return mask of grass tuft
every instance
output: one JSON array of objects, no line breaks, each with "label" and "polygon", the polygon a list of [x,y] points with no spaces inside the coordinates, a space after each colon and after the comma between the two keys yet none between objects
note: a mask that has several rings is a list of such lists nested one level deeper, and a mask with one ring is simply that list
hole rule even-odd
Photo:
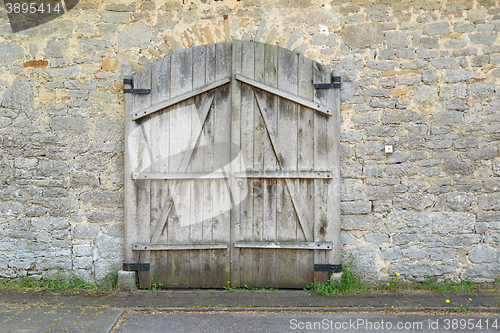
[{"label": "grass tuft", "polygon": [[356,294],[370,291],[373,288],[370,285],[362,283],[360,278],[354,271],[353,266],[354,260],[354,256],[351,254],[349,262],[346,264],[342,265],[342,276],[340,280],[328,280],[325,282],[316,282],[306,288],[322,295],[345,294]]},{"label": "grass tuft", "polygon": [[117,288],[118,277],[116,269],[115,270],[113,265],[113,271],[108,274],[99,282],[87,282],[73,272],[58,268],[52,270],[53,272],[48,274],[47,278],[38,279],[31,277],[19,277],[10,281],[0,280],[0,290],[25,291],[39,292],[44,291],[56,293],[81,292],[93,293],[94,292],[108,292]]},{"label": "grass tuft", "polygon": [[389,292],[414,293],[423,292],[438,292],[442,293],[449,292],[453,293],[481,291],[496,292],[500,291],[500,280],[497,280],[493,283],[475,283],[467,279],[459,282],[449,279],[439,280],[435,277],[426,276],[423,282],[414,282],[410,283],[403,281],[399,278],[399,273],[394,277],[389,278],[386,283],[382,282],[376,285],[365,284],[361,280],[358,274],[354,272],[353,266],[355,259],[353,255],[350,255],[348,263],[342,266],[342,276],[340,281],[332,280],[328,280],[325,282],[315,282],[306,288],[321,295],[350,294]]}]

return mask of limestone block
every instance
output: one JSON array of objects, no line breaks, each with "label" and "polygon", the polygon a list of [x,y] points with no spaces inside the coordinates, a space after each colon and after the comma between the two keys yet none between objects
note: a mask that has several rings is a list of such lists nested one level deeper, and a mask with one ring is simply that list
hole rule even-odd
[{"label": "limestone block", "polygon": [[488,246],[484,245],[477,245],[475,248],[470,251],[469,250],[468,256],[469,260],[473,263],[492,263],[497,261],[497,250]]},{"label": "limestone block", "polygon": [[436,89],[432,87],[428,86],[422,86],[418,88],[418,89],[415,93],[415,98],[417,102],[422,103],[433,103],[438,99],[438,95]]},{"label": "limestone block", "polygon": [[484,210],[500,210],[500,193],[496,192],[498,193],[491,193],[483,194],[479,196],[479,208],[483,209]]},{"label": "limestone block", "polygon": [[471,34],[469,36],[470,40],[474,43],[479,44],[483,44],[490,45],[494,43],[497,37],[497,33],[495,32],[479,32],[481,33]]},{"label": "limestone block", "polygon": [[403,261],[396,264],[391,264],[389,267],[388,272],[390,275],[394,275],[397,273],[404,274],[404,276],[409,276],[422,277],[427,275],[430,276],[439,276],[448,273],[454,273],[456,270],[456,268],[450,265],[436,264],[433,262],[417,262]]},{"label": "limestone block", "polygon": [[380,245],[384,243],[389,243],[389,237],[387,234],[381,233],[369,233],[371,234],[366,234],[365,237],[366,241],[367,241],[376,245]]},{"label": "limestone block", "polygon": [[341,218],[341,230],[353,230],[374,231],[382,229],[382,222],[380,218],[376,216],[366,215],[342,215]]},{"label": "limestone block", "polygon": [[431,229],[431,215],[427,212],[423,212],[408,210],[404,210],[402,211],[392,211],[387,215],[386,222],[386,226],[388,231],[392,233],[405,233],[409,234],[430,231]]},{"label": "limestone block", "polygon": [[500,264],[496,263],[480,263],[482,264],[477,264],[467,268],[463,276],[464,278],[468,278],[472,281],[479,282],[484,281],[488,282],[492,282],[497,276],[500,269]]},{"label": "limestone block", "polygon": [[449,25],[447,22],[440,22],[438,23],[429,23],[424,26],[423,33],[430,36],[447,34],[450,32]]},{"label": "limestone block", "polygon": [[363,187],[363,184],[361,180],[347,179],[343,179],[341,183],[341,200],[344,201],[348,201],[361,200],[365,198]]},{"label": "limestone block", "polygon": [[97,224],[80,224],[76,225],[73,231],[73,237],[76,239],[92,239],[96,238],[98,233],[99,227]]},{"label": "limestone block", "polygon": [[141,49],[147,49],[150,43],[150,33],[148,27],[142,22],[139,22],[127,25],[126,25],[123,31],[119,34],[117,42],[118,47],[125,50],[129,49],[133,47],[137,47]]},{"label": "limestone block", "polygon": [[353,201],[341,202],[341,213],[344,214],[366,214],[371,212],[371,202],[369,201],[365,201],[360,200],[356,201]]},{"label": "limestone block", "polygon": [[451,248],[436,248],[434,249],[429,249],[428,248],[427,253],[429,253],[429,258],[432,260],[440,261],[444,260],[448,260],[456,258],[456,250]]},{"label": "limestone block", "polygon": [[407,34],[399,31],[390,31],[385,33],[385,36],[388,47],[395,49],[401,49],[407,47],[409,44],[409,40]]},{"label": "limestone block", "polygon": [[477,100],[481,100],[486,98],[493,97],[495,90],[495,86],[493,83],[483,82],[475,82],[477,83],[473,83],[469,86],[470,88],[471,94],[473,98]]},{"label": "limestone block", "polygon": [[476,221],[475,215],[469,213],[455,212],[434,212],[431,214],[432,220],[432,231],[436,233],[445,234],[462,234],[473,233]]},{"label": "limestone block", "polygon": [[379,276],[379,272],[376,267],[376,255],[378,247],[374,245],[370,245],[365,243],[366,245],[361,246],[357,247],[349,247],[342,250],[342,259],[343,265],[349,263],[351,254],[355,258],[352,265],[353,268],[363,282],[368,283],[377,283]]},{"label": "limestone block", "polygon": [[8,88],[6,90],[3,97],[2,106],[13,109],[16,114],[20,110],[25,111],[31,108],[33,104],[33,92],[28,78],[23,76],[24,77],[17,77],[12,85]]},{"label": "limestone block", "polygon": [[364,23],[360,24],[351,24],[347,25],[343,28],[341,33],[344,43],[351,47],[355,49],[367,47],[374,45],[383,43],[384,37],[380,24],[376,23]]},{"label": "limestone block", "polygon": [[59,58],[64,57],[65,54],[69,46],[69,44],[68,40],[49,40],[47,43],[46,47],[44,49],[44,53],[46,57],[53,58]]},{"label": "limestone block", "polygon": [[118,288],[124,290],[131,291],[136,289],[136,278],[137,272],[135,271],[126,271],[120,270],[117,272],[118,276]]},{"label": "limestone block", "polygon": [[104,191],[100,191],[86,192],[80,195],[80,199],[84,201],[92,204],[98,207],[108,207],[123,208],[123,194],[119,192],[106,190]]}]

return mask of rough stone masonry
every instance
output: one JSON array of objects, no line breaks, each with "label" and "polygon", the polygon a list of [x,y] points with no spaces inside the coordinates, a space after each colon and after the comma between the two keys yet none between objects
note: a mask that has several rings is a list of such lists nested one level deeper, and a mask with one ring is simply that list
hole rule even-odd
[{"label": "rough stone masonry", "polygon": [[[498,0],[453,1],[363,0],[253,0],[99,1],[81,0],[75,8],[53,21],[22,32],[12,33],[5,10],[0,15],[0,277],[9,278],[20,276],[46,276],[56,265],[86,278],[99,280],[123,263],[123,153],[124,140],[122,80],[160,58],[182,48],[237,39],[260,41],[289,49],[342,71],[342,237],[344,258],[354,254],[356,270],[371,282],[400,274],[406,280],[421,280],[425,275],[479,281],[493,281],[500,271],[500,37],[500,8]],[[393,144],[395,152],[389,156],[383,153],[384,144]]]}]

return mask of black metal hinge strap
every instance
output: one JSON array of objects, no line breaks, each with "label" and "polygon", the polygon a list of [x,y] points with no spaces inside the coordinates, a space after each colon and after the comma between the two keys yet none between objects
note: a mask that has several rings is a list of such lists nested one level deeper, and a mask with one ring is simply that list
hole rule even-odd
[{"label": "black metal hinge strap", "polygon": [[341,272],[342,270],[342,265],[338,265],[322,264],[315,264],[314,267],[314,271],[332,271],[335,273]]},{"label": "black metal hinge strap", "polygon": [[124,89],[123,92],[126,93],[145,94],[149,94],[151,93],[151,89]]},{"label": "black metal hinge strap", "polygon": [[150,269],[150,263],[123,263],[123,270],[126,271],[149,271]]},{"label": "black metal hinge strap", "polygon": [[[337,88],[341,88],[341,77],[339,76],[332,76],[331,81],[332,79],[332,83],[328,83],[314,84],[314,88],[317,89],[322,89]],[[335,83],[336,82],[338,83]]]},{"label": "black metal hinge strap", "polygon": [[[149,94],[151,93],[151,89],[123,89],[124,94],[125,93],[144,94]],[[123,85],[128,84],[133,86],[133,79],[123,79]]]}]

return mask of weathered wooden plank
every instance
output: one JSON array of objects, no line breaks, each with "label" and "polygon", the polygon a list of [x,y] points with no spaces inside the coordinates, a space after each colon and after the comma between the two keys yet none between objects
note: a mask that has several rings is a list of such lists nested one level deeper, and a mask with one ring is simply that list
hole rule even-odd
[{"label": "weathered wooden plank", "polygon": [[[156,173],[134,173],[131,179],[142,180],[180,180],[185,179],[183,180],[201,179],[199,180],[208,179],[221,179],[229,177],[227,174],[219,173],[214,173],[208,174],[204,172],[177,173],[162,173],[158,172]],[[320,178],[327,178],[325,177],[317,177]]]},{"label": "weathered wooden plank", "polygon": [[324,250],[329,249],[331,250],[333,246],[333,242],[234,242],[234,247],[239,248],[247,248],[270,249],[288,249],[311,250],[322,249]]},{"label": "weathered wooden plank", "polygon": [[[151,148],[153,156],[151,171],[157,173],[167,172],[168,168],[169,146],[169,136],[170,132],[169,125],[169,114],[166,110],[162,110],[150,117],[151,121]],[[170,58],[168,56],[152,64],[151,102],[153,105],[170,97]],[[156,226],[163,204],[167,202],[168,196],[168,188],[166,182],[162,180],[156,180],[151,182],[151,230],[155,232]],[[154,268],[152,271],[153,276],[151,281],[157,286],[162,285],[166,285],[167,279],[166,265],[168,258],[167,252],[161,251],[156,251],[151,253],[151,264]],[[158,230],[161,235],[165,230]]]},{"label": "weathered wooden plank", "polygon": [[[277,157],[278,163],[282,169],[286,170],[288,169],[281,146],[274,127],[266,107],[262,96],[260,92],[254,91],[255,95],[257,99],[259,108],[263,117],[272,145]],[[289,178],[285,178],[286,186],[288,188],[292,202],[296,212],[307,241],[312,241],[312,233],[309,221],[308,221],[298,195],[295,185]]]},{"label": "weathered wooden plank", "polygon": [[[263,209],[264,213],[263,241],[276,241],[277,217],[277,197],[276,193],[277,179],[264,179],[263,191],[264,205]],[[275,88],[278,86],[277,67],[277,46],[265,44],[264,49],[264,83]],[[262,286],[278,287],[276,279],[276,249],[263,249],[263,275]],[[264,168],[264,172],[275,172],[278,168],[277,160],[267,131],[264,131],[263,140]],[[270,117],[273,122],[276,122],[277,106],[277,95],[266,94],[266,104],[270,111]]]},{"label": "weathered wooden plank", "polygon": [[[186,146],[179,147],[180,143],[184,145],[186,141],[179,138],[171,139],[169,144],[171,155],[169,161],[169,172],[189,171],[188,166],[191,156],[192,150],[196,144],[198,138],[194,139],[191,128],[193,111],[195,107],[191,101],[184,101],[173,106],[170,115],[170,126],[172,130],[182,128],[184,137],[190,137],[188,145],[190,153],[186,154],[182,154],[180,158],[175,153]],[[168,243],[189,243],[189,225],[184,225],[190,221],[190,188],[182,181],[174,181],[173,184],[169,184],[169,195],[172,197],[175,204],[174,213],[172,219],[168,219],[168,214],[157,223],[160,227],[163,223],[164,219],[168,220],[167,225],[169,233],[167,239]],[[193,48],[171,54],[171,96],[178,96],[193,90]],[[167,288],[185,288],[189,287],[189,250],[184,250],[169,254],[167,263],[168,271]],[[151,242],[156,243],[157,239]]]},{"label": "weathered wooden plank", "polygon": [[[151,239],[152,242],[157,242],[160,236],[159,231],[163,229],[173,206],[171,197],[173,198],[181,185],[179,182],[175,182],[169,186],[170,196],[169,202],[162,208],[159,218],[156,224],[156,228]],[[172,166],[172,168],[176,168],[176,174],[182,171],[187,171],[194,149],[203,129],[203,123],[199,124],[197,120],[194,131],[191,135],[189,144],[185,154],[183,154],[182,159],[178,165]],[[204,100],[200,112],[200,121],[204,122],[207,117],[215,95],[213,94],[212,96]],[[140,177],[141,173],[136,176]],[[191,179],[189,178],[181,178],[184,179]]]},{"label": "weathered wooden plank", "polygon": [[[331,118],[327,120],[327,131],[328,139],[327,143],[328,157],[327,163],[334,170],[332,180],[328,181],[327,210],[327,214],[329,225],[326,231],[325,239],[334,243],[334,247],[332,251],[326,251],[326,257],[325,261],[329,264],[340,264],[340,255],[341,251],[340,238],[341,233],[340,218],[340,129],[340,89],[331,89],[327,93],[328,103],[332,108],[334,113]],[[333,76],[340,76],[340,71],[333,71]]]},{"label": "weathered wooden plank", "polygon": [[[314,233],[314,241],[326,241],[326,231],[329,227],[327,213],[327,190],[325,187],[328,181],[319,179],[314,181],[314,189],[315,193],[314,200],[314,214],[315,218]],[[319,114],[314,114],[314,169],[319,170],[329,168],[328,161],[327,132],[327,117]],[[314,83],[323,83],[330,79],[330,73],[327,68],[319,64],[315,63],[313,66],[314,72]],[[314,254],[314,264],[329,264],[326,261],[326,251],[318,250]],[[327,97],[328,89],[318,89],[315,94],[315,101],[323,103],[328,103]],[[314,277],[315,281],[323,281],[327,279],[328,272],[315,272]]]},{"label": "weathered wooden plank", "polygon": [[[230,188],[230,181],[224,180],[214,180],[214,210],[215,220],[213,228],[213,234],[214,242],[230,242],[230,211],[231,207]],[[231,139],[231,131],[228,131],[231,125],[231,96],[229,86],[221,86],[216,92],[215,105],[214,134],[214,143],[229,143]],[[218,250],[212,250],[212,254],[214,259],[212,263],[212,286],[219,288],[226,286],[230,276],[230,257],[228,251]],[[217,80],[231,75],[231,62],[232,52],[231,43],[216,44],[215,80]],[[231,145],[213,145],[218,148],[215,155],[218,160],[226,161],[227,165],[220,171],[227,172],[230,170],[229,163],[231,160]]]},{"label": "weathered wooden plank", "polygon": [[[124,242],[125,246],[124,253],[124,261],[126,262],[133,263],[138,262],[139,254],[132,252],[130,245],[138,240],[137,237],[136,225],[137,213],[136,207],[137,197],[137,193],[135,181],[131,178],[126,176],[124,178],[124,219],[125,223],[124,228]],[[131,120],[131,115],[134,111],[134,98],[133,94],[125,94],[125,143],[124,174],[129,175],[133,172],[137,164],[136,148],[137,144],[134,135],[139,125]],[[131,88],[131,85],[125,85],[125,88]]]},{"label": "weathered wooden plank", "polygon": [[[188,182],[191,190],[191,199],[190,204],[191,208],[190,235],[190,243],[198,243],[203,241],[203,228],[202,224],[203,218],[203,184],[201,181],[192,179]],[[194,97],[198,112],[194,114],[194,117],[191,128],[193,133],[200,129],[200,136],[195,145],[194,151],[190,163],[191,173],[203,173],[205,137],[204,139],[202,128],[208,114],[204,115],[201,106],[204,99],[208,98],[207,94],[201,94]],[[205,68],[206,64],[206,46],[199,46],[193,49],[193,87],[195,90],[199,87],[206,86]],[[200,251],[190,250],[189,284],[190,288],[201,288],[202,284],[202,254]]]},{"label": "weathered wooden plank", "polygon": [[[264,188],[263,190],[264,182],[260,179],[250,179],[248,188],[254,193],[249,193],[253,199],[253,231],[252,240],[256,242],[262,242],[264,230]],[[264,144],[265,126],[261,114],[256,110],[255,101],[254,102],[253,116],[254,118],[253,163],[252,169],[260,172],[264,172]],[[263,249],[256,248],[252,250],[252,270],[253,280],[252,285],[256,287],[265,287],[263,273],[264,272]],[[255,43],[254,59],[254,79],[259,82],[264,82],[265,68],[265,53],[264,44],[260,43]]]},{"label": "weathered wooden plank", "polygon": [[[132,117],[133,120],[137,120],[141,118],[171,106],[187,100],[196,96],[217,88],[223,85],[227,84],[232,80],[229,76],[218,81],[196,89],[192,91],[173,98],[167,101],[162,102],[140,111],[135,112]],[[195,48],[195,50],[199,51],[200,47]],[[201,71],[196,73],[201,74]]]},{"label": "weathered wooden plank", "polygon": [[[203,217],[202,230],[204,243],[213,243],[213,202],[213,180],[205,180],[203,183]],[[206,173],[214,173],[214,138],[213,134],[214,128],[214,114],[216,111],[213,107],[205,121],[203,129],[203,135],[205,139],[204,159],[203,170]],[[211,44],[206,46],[205,74],[207,83],[215,82],[215,67],[216,55],[215,44]],[[205,250],[200,252],[202,253],[202,288],[208,288],[212,287],[211,278],[212,254],[212,250]]]},{"label": "weathered wooden plank", "polygon": [[154,251],[163,250],[167,251],[192,250],[196,250],[197,252],[201,252],[198,250],[219,249],[228,249],[228,243],[214,243],[212,244],[194,243],[136,243],[132,244],[132,249],[135,251]]},{"label": "weathered wooden plank", "polygon": [[[241,82],[234,80],[231,83],[231,139],[232,149],[240,149],[241,145]],[[240,250],[231,247],[230,281],[232,286],[237,287],[241,287],[240,274]],[[240,240],[241,205],[238,205],[230,210],[230,227],[231,229],[230,240]],[[243,42],[237,40],[233,42],[232,53],[232,68],[233,72],[241,72],[242,66],[242,52]],[[241,155],[239,151],[233,151],[233,155],[238,155],[231,164],[231,174],[241,171]],[[233,191],[232,193],[234,202],[240,202],[240,191]],[[230,178],[232,189],[237,184],[237,180],[233,177]]]},{"label": "weathered wooden plank", "polygon": [[[149,241],[151,234],[150,201],[151,197],[149,182],[137,183],[136,189],[137,191],[137,202],[135,203],[137,212],[136,221],[137,241],[142,242]],[[151,149],[149,138],[150,134],[150,119],[148,117],[143,119],[140,125],[140,132],[142,132],[143,137],[137,151],[137,164],[140,170],[150,171],[152,162]],[[134,76],[134,84],[136,89],[151,88],[151,67],[150,65]],[[134,109],[140,109],[151,105],[151,95],[134,95]],[[141,288],[151,288],[151,271],[139,271],[138,275]],[[150,252],[145,252],[140,254],[139,259],[139,263],[150,263]]]},{"label": "weathered wooden plank", "polygon": [[[252,87],[248,85],[242,85],[241,90],[241,151],[243,163],[246,168],[253,168],[254,140],[254,104],[255,98],[253,95]],[[240,241],[252,241],[253,233],[253,193],[251,192],[241,204],[242,210],[240,225]],[[248,249],[240,249],[240,260],[243,264],[240,270],[240,280],[242,285],[251,285],[253,282],[253,251]],[[255,69],[255,43],[251,42],[245,41],[242,48],[242,73],[248,77],[253,78]]]},{"label": "weathered wooden plank", "polygon": [[276,89],[272,87],[265,84],[261,83],[239,74],[235,74],[235,79],[252,86],[276,95],[283,98],[302,105],[317,111],[326,115],[331,116],[332,112],[331,108],[321,104],[310,101],[295,95],[291,94],[280,89]]},{"label": "weathered wooden plank", "polygon": [[[314,170],[314,156],[313,152],[314,146],[314,113],[304,106],[298,105],[298,112],[297,151],[297,161],[298,169],[300,170]],[[298,95],[309,100],[314,100],[313,71],[312,61],[304,57],[299,57],[298,70]],[[314,281],[314,251],[297,251],[297,288],[304,288],[309,285]],[[304,205],[305,214],[312,225],[311,228],[314,229],[314,197],[312,188],[313,183],[312,179],[300,178],[297,182],[297,187],[299,190],[300,198]],[[297,230],[297,241],[305,241],[305,236],[299,227]],[[319,171],[323,179],[331,179],[333,173],[329,172]],[[317,173],[312,171],[308,173]]]},{"label": "weathered wooden plank", "polygon": [[238,172],[234,174],[234,178],[260,178],[283,179],[287,178],[306,179],[332,179],[333,175],[333,171],[288,171],[266,172],[261,172],[250,171],[246,172]]},{"label": "weathered wooden plank", "polygon": [[[277,153],[279,163],[283,171],[297,171],[297,119],[298,107],[296,102],[282,98],[278,98],[278,106],[277,123],[274,129],[275,133],[269,132],[272,142],[277,142],[272,146],[281,148]],[[283,179],[287,189],[283,190],[278,203],[277,226],[277,241],[297,241],[298,220],[304,229],[310,230],[310,226],[293,179]],[[278,89],[295,96],[298,94],[298,54],[282,49],[278,49]],[[284,249],[277,252],[277,276],[281,286],[285,288],[295,288],[297,273],[296,269],[297,251]],[[281,144],[282,139],[287,144]],[[307,241],[313,241],[311,236]],[[308,231],[303,231],[306,236]]]}]

